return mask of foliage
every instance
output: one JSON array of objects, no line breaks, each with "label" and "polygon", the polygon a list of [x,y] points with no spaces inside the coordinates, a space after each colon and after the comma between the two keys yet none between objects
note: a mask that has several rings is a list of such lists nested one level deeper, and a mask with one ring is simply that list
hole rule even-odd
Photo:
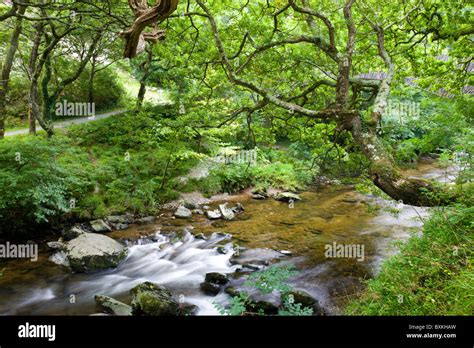
[{"label": "foliage", "polygon": [[[294,297],[291,295],[292,287],[285,282],[290,278],[299,275],[294,266],[280,266],[276,265],[268,268],[262,271],[253,273],[249,275],[244,285],[257,290],[262,294],[269,294],[273,292],[279,293],[282,301],[281,307],[277,315],[286,316],[307,316],[313,314],[313,309],[305,307],[298,303],[294,303]],[[251,300],[250,295],[244,291],[240,291],[237,296],[233,296],[227,308],[219,304],[215,303],[214,304],[221,315],[230,315],[234,316],[243,315],[250,311],[255,312],[255,305]],[[261,311],[254,314],[264,315]]]},{"label": "foliage", "polygon": [[14,231],[18,232],[23,228],[31,228],[31,224],[45,223],[54,217],[69,210],[69,201],[68,184],[74,181],[74,177],[67,178],[68,173],[55,161],[65,149],[60,144],[42,139],[16,139],[4,141],[0,147],[0,217],[2,221],[0,228],[0,235],[12,235]]},{"label": "foliage", "polygon": [[392,257],[384,263],[381,273],[375,279],[367,281],[367,290],[358,298],[352,300],[347,307],[346,313],[352,315],[472,315],[474,282],[472,265],[474,245],[474,209],[472,205],[459,205],[447,208],[438,208],[426,222],[421,236],[413,236],[406,244],[402,246],[399,254]]},{"label": "foliage", "polygon": [[292,289],[289,285],[285,283],[286,280],[297,275],[298,273],[293,266],[274,266],[268,268],[262,272],[257,272],[250,274],[245,285],[254,287],[258,290],[263,294],[269,294],[276,291],[282,294],[288,293]]}]

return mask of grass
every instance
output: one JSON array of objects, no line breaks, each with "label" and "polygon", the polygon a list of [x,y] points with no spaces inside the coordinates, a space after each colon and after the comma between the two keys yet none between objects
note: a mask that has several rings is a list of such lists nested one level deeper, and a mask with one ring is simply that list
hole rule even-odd
[{"label": "grass", "polygon": [[419,236],[414,236],[405,244],[401,248],[400,253],[392,257],[385,262],[379,275],[374,279],[367,281],[367,289],[356,298],[351,300],[346,308],[347,315],[474,315],[474,273],[473,266],[474,244],[474,207],[470,205],[459,205],[452,207],[435,209],[430,218],[425,224],[423,234]]}]

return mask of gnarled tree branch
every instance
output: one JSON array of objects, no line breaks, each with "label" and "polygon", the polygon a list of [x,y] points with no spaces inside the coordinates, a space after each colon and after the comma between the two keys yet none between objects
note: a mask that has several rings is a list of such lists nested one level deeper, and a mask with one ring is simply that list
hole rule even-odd
[{"label": "gnarled tree branch", "polygon": [[[158,23],[169,17],[177,8],[179,0],[157,0],[156,4],[150,8],[146,0],[129,0],[129,5],[136,17],[136,19],[132,26],[125,32],[124,31],[121,35],[125,38],[126,42],[124,54],[124,58],[132,58],[142,51],[144,50],[145,41],[156,42],[165,38],[165,31],[160,30],[156,27]],[[154,25],[155,26],[152,32],[143,32],[146,27]]]}]

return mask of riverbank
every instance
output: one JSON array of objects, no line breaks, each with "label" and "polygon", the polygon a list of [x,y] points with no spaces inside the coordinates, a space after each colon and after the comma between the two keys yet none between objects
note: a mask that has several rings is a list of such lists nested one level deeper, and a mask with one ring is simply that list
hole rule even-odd
[{"label": "riverbank", "polygon": [[379,275],[374,279],[367,282],[367,289],[350,301],[345,311],[347,315],[428,315],[432,316],[441,315],[474,315],[474,271],[473,267],[474,253],[474,208],[472,204],[443,208],[437,208],[426,221],[423,228],[423,234],[411,238],[406,244],[402,245],[399,253],[385,262]]}]

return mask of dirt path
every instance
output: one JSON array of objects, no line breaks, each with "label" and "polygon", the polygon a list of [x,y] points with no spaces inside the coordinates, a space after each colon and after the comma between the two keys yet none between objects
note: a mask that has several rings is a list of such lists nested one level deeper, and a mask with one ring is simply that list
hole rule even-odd
[{"label": "dirt path", "polygon": [[[97,115],[93,118],[87,117],[80,117],[73,119],[69,119],[65,121],[57,122],[54,123],[54,127],[57,129],[66,128],[69,126],[73,125],[86,123],[98,120],[103,119],[125,113],[128,110],[124,109],[118,109],[105,113]],[[28,128],[18,130],[6,132],[5,135],[6,137],[20,135],[24,134],[28,134],[29,130]]]}]

